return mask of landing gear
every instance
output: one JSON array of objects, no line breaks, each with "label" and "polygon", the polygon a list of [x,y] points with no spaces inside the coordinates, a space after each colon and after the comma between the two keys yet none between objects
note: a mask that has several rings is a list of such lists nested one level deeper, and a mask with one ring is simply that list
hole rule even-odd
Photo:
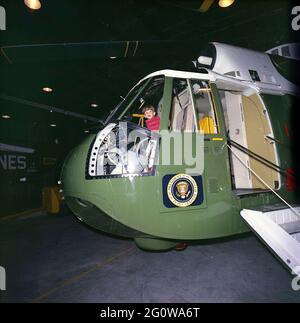
[{"label": "landing gear", "polygon": [[188,246],[188,244],[184,242],[180,242],[182,243],[177,244],[174,249],[177,251],[181,251],[185,250]]},{"label": "landing gear", "polygon": [[144,250],[153,251],[166,251],[174,249],[178,243],[178,241],[173,241],[161,239],[152,238],[144,237],[135,237],[134,240],[137,246],[142,249]]}]

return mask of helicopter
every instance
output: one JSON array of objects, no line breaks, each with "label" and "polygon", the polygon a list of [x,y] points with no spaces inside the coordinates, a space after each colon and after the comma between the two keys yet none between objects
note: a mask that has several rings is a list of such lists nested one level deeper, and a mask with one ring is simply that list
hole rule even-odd
[{"label": "helicopter", "polygon": [[[154,251],[172,250],[179,244],[235,236],[253,230],[279,257],[290,269],[300,264],[300,238],[299,213],[292,144],[292,117],[295,102],[300,92],[298,86],[280,73],[282,57],[221,43],[211,43],[193,62],[193,71],[187,71],[166,69],[154,72],[138,82],[116,108],[112,110],[102,125],[86,136],[83,142],[70,152],[63,166],[59,183],[65,202],[79,220],[98,230],[115,236],[131,238],[140,249]],[[144,111],[150,106],[154,108],[154,113],[160,120],[159,130],[148,129]],[[192,167],[191,162],[185,158],[189,153],[196,166]]]}]

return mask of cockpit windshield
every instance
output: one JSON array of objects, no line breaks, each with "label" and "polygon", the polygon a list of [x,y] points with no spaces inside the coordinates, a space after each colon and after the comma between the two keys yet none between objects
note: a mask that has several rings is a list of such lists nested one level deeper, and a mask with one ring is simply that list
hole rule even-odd
[{"label": "cockpit windshield", "polygon": [[[142,127],[146,127],[152,130],[159,130],[159,124],[158,120],[159,120],[161,114],[163,93],[164,87],[164,76],[157,76],[144,80],[131,90],[126,97],[123,102],[119,105],[108,119],[118,121],[129,121],[138,125]],[[152,114],[146,112],[151,109]],[[149,119],[153,119],[154,119],[150,122]]]},{"label": "cockpit windshield", "polygon": [[105,128],[98,133],[91,146],[88,158],[87,178],[91,179],[130,176],[145,176],[153,175],[158,154],[159,142],[159,135],[156,131],[160,130],[160,116],[161,114],[165,80],[164,76],[155,76],[144,80],[131,90],[123,101],[118,105],[107,119]]}]

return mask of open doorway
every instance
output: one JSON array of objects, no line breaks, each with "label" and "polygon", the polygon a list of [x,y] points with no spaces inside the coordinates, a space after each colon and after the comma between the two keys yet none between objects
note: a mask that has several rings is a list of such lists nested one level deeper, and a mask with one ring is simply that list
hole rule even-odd
[{"label": "open doorway", "polygon": [[[249,96],[244,96],[242,92],[220,91],[224,113],[226,128],[229,138],[234,144],[231,146],[230,157],[232,182],[234,191],[239,195],[255,193],[262,191],[269,190],[268,186],[275,190],[280,187],[280,174],[276,168],[278,164],[278,156],[275,141],[271,139],[274,138],[272,126],[269,117],[268,112],[259,94],[255,93]],[[256,177],[253,172],[259,175],[267,185]]]}]

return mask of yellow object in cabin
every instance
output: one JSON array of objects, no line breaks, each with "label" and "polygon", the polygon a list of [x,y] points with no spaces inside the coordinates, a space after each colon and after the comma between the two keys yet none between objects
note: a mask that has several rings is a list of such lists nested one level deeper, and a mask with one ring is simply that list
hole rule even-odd
[{"label": "yellow object in cabin", "polygon": [[213,118],[209,116],[208,116],[201,118],[198,122],[198,123],[200,131],[204,133],[205,134],[214,134],[215,132],[215,128]]},{"label": "yellow object in cabin", "polygon": [[132,114],[132,117],[140,118],[139,119],[138,125],[142,127],[144,127],[144,114]]}]

